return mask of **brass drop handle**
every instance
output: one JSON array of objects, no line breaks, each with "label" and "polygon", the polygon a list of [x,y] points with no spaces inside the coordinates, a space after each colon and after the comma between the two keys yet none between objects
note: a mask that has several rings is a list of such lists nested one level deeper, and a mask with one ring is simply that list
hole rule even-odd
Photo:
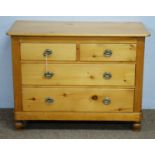
[{"label": "brass drop handle", "polygon": [[51,79],[54,75],[54,74],[55,73],[51,72],[48,71],[44,73],[44,77],[47,79]]},{"label": "brass drop handle", "polygon": [[102,102],[103,102],[104,105],[108,105],[111,104],[111,99],[109,97],[105,97]]},{"label": "brass drop handle", "polygon": [[105,49],[103,53],[104,57],[111,57],[112,55],[112,50],[108,49],[106,49],[106,51]]},{"label": "brass drop handle", "polygon": [[47,104],[51,104],[54,103],[54,99],[53,99],[49,97],[48,96],[45,100],[45,101]]},{"label": "brass drop handle", "polygon": [[46,49],[43,54],[43,56],[46,56],[44,57],[52,55],[52,53],[53,53],[51,49]]},{"label": "brass drop handle", "polygon": [[106,72],[103,74],[103,78],[106,80],[108,80],[112,78],[112,74],[110,72]]}]

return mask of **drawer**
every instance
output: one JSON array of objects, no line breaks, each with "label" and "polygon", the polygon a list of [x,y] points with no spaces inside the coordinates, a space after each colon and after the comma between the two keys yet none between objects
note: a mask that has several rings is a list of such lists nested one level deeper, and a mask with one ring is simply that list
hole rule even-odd
[{"label": "drawer", "polygon": [[21,47],[20,45],[21,51],[21,59],[24,60],[45,60],[46,57],[45,56],[46,54],[50,54],[48,56],[48,60],[54,60],[61,61],[70,60],[75,61],[76,59],[76,44],[64,44],[42,43],[21,43]]},{"label": "drawer", "polygon": [[114,89],[92,88],[73,88],[67,87],[69,88],[23,88],[23,92],[22,96],[23,96],[22,102],[23,104],[23,110],[26,111],[51,111],[82,112],[133,112],[134,90],[130,89]]},{"label": "drawer", "polygon": [[22,64],[22,84],[37,85],[115,85],[130,86],[134,86],[135,82],[135,64],[49,64],[48,67],[49,74],[45,74],[45,64]]},{"label": "drawer", "polygon": [[83,61],[135,61],[136,59],[136,44],[81,44],[80,47],[80,60]]}]

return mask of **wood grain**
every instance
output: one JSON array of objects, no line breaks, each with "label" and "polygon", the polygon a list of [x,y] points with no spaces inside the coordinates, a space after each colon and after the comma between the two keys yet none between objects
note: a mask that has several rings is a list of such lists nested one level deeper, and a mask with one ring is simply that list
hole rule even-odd
[{"label": "wood grain", "polygon": [[[102,121],[133,121],[133,128],[139,128],[142,117],[142,91],[143,71],[144,49],[145,37],[150,35],[141,23],[127,22],[128,23],[120,22],[58,22],[24,21],[17,21],[8,32],[8,35],[11,35],[12,45],[14,92],[15,113],[14,118],[16,121],[15,125],[19,127],[21,126],[20,122],[24,120],[49,120]],[[53,54],[48,59],[48,71],[54,72],[54,76],[50,79],[45,79],[44,75],[45,71],[45,59],[43,55],[44,50],[48,48],[53,50]],[[112,56],[108,58],[103,57],[103,50],[108,49],[112,50]],[[102,101],[105,97],[109,97],[111,100],[111,104],[105,106]],[[113,76],[108,80],[104,79],[102,75],[106,72],[110,72]],[[54,104],[49,104],[45,103],[46,97],[50,97],[54,99]]]},{"label": "wood grain", "polygon": [[139,37],[111,37],[113,36],[106,37],[98,36],[100,37],[90,36],[59,36],[43,36],[45,37],[39,36],[32,36],[34,37],[28,36],[20,36],[20,42],[23,43],[62,43],[85,44],[93,44],[98,43],[107,44],[109,43],[114,44],[112,43],[116,44],[120,43],[121,44],[127,43],[128,44],[136,44]]},{"label": "wood grain", "polygon": [[11,38],[12,44],[12,54],[13,70],[13,79],[14,95],[14,111],[22,111],[22,88],[21,75],[21,71],[20,56],[21,58],[20,53],[20,39],[17,37],[13,37]]},{"label": "wood grain", "polygon": [[[46,79],[44,76],[45,69],[45,65],[43,64],[22,64],[22,84],[33,85],[116,85],[133,86],[135,83],[135,65],[133,64],[50,64],[48,65],[48,69],[49,71],[54,73],[54,76],[50,79]],[[112,74],[112,75],[111,79],[107,80],[103,78],[103,74],[107,72]]]},{"label": "wood grain", "polygon": [[[79,112],[133,112],[134,91],[131,89],[115,89],[93,88],[77,88],[74,87],[70,88],[23,88],[23,110],[26,111],[48,111]],[[105,98],[109,98],[111,102],[110,104],[106,105],[102,102]],[[50,104],[46,102],[47,97],[54,100],[54,102]]]},{"label": "wood grain", "polygon": [[141,113],[136,112],[128,113],[94,113],[88,112],[90,113],[85,112],[81,113],[83,112],[15,112],[14,119],[17,120],[57,120],[78,121],[140,121],[141,119]]},{"label": "wood grain", "polygon": [[137,37],[143,36],[147,36],[151,34],[147,31],[142,23],[132,22],[61,22],[33,21],[16,21],[9,31],[8,30],[8,35],[25,36],[118,36],[128,36],[126,37],[133,36],[139,36]]},{"label": "wood grain", "polygon": [[[80,47],[80,60],[83,61],[93,61],[91,62],[98,61],[135,61],[136,59],[136,44],[81,44]],[[107,58],[104,54],[105,50],[110,50],[112,53],[112,55],[108,57]]]},{"label": "wood grain", "polygon": [[[109,61],[111,62],[107,61],[93,61],[95,62],[89,61],[81,61],[78,59],[75,61],[54,61],[56,60],[50,61],[48,59],[48,64],[136,64],[136,62],[134,61]],[[21,60],[21,63],[24,64],[45,64],[45,60]],[[79,57],[79,56],[77,53],[78,57]]]},{"label": "wood grain", "polygon": [[21,51],[21,60],[45,60],[45,56],[43,56],[43,52],[44,53],[46,49],[50,49],[52,52],[52,53],[49,57],[48,55],[48,60],[65,61],[71,61],[69,60],[75,61],[76,59],[76,44],[65,44],[59,43],[55,44],[51,43],[21,43],[21,47],[20,45]]},{"label": "wood grain", "polygon": [[135,80],[136,84],[135,82],[136,87],[135,90],[135,100],[134,111],[137,112],[141,112],[142,108],[142,98],[143,82],[143,73],[144,57],[144,46],[145,38],[139,38],[137,42],[137,52],[136,67],[136,82]]}]

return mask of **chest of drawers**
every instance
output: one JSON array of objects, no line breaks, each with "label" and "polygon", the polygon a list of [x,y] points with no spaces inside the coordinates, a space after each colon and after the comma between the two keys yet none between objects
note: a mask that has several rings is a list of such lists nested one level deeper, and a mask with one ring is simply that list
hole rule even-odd
[{"label": "chest of drawers", "polygon": [[11,37],[12,43],[13,70],[14,86],[14,116],[16,129],[24,126],[24,121],[31,120],[63,120],[86,121],[124,121],[133,122],[133,129],[140,129],[140,124],[142,117],[142,89],[143,69],[144,49],[145,37],[150,35],[141,23],[122,23],[94,22],[56,22],[22,21],[16,21],[8,32]]}]

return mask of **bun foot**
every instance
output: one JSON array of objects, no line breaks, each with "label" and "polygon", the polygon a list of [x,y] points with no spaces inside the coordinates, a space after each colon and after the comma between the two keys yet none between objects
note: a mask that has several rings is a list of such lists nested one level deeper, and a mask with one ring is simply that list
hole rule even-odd
[{"label": "bun foot", "polygon": [[16,129],[22,129],[26,127],[26,121],[15,121],[14,124]]},{"label": "bun foot", "polygon": [[139,122],[134,122],[132,127],[133,131],[140,131],[141,129],[141,123]]}]

